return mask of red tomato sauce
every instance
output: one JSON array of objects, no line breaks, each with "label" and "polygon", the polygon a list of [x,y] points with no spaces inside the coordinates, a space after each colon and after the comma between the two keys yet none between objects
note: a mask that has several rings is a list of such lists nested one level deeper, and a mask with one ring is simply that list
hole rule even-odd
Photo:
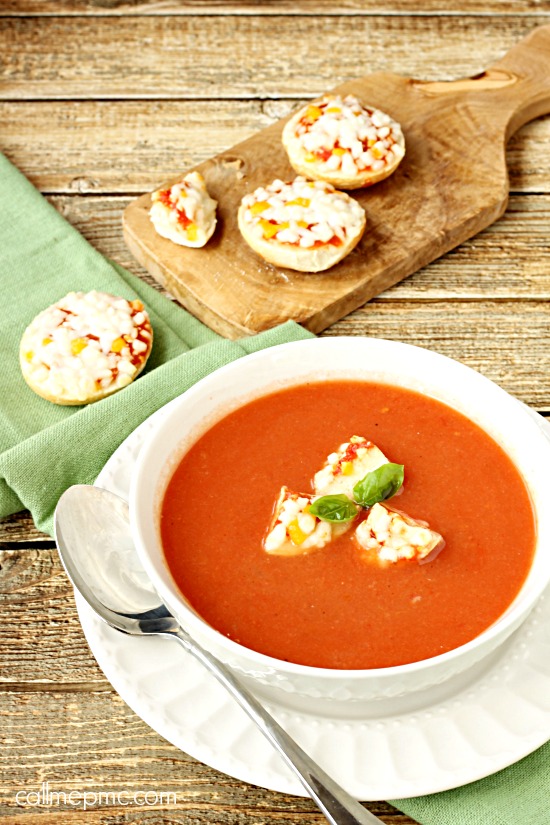
[{"label": "red tomato sauce", "polygon": [[[473,639],[497,619],[512,602],[529,571],[535,544],[535,520],[527,488],[509,457],[483,430],[455,411],[433,399],[411,391],[373,383],[346,381],[313,383],[289,389],[250,402],[214,425],[184,456],[168,485],[161,511],[161,534],[167,565],[179,589],[209,624],[241,645],[280,659],[318,667],[357,669],[398,665],[433,657]],[[374,442],[392,462],[405,464],[404,492],[388,502],[442,534],[447,544],[432,562],[401,561],[383,568],[364,561],[353,539],[353,529],[322,549],[297,557],[270,556],[261,547],[282,484],[297,492],[312,492],[312,476],[338,446],[353,435],[360,435]]]}]

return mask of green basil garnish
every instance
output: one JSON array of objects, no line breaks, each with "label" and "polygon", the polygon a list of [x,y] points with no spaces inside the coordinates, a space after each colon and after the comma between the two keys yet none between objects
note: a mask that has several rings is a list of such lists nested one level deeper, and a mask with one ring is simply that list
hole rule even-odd
[{"label": "green basil garnish", "polygon": [[344,523],[352,520],[357,514],[358,510],[357,506],[349,497],[344,494],[329,495],[323,496],[313,501],[309,508],[309,512],[322,520],[333,523]]},{"label": "green basil garnish", "polygon": [[369,473],[362,479],[356,483],[353,489],[353,495],[358,504],[364,507],[371,507],[376,503],[387,499],[395,495],[402,485],[404,480],[404,465],[389,463],[385,463],[375,470]]}]

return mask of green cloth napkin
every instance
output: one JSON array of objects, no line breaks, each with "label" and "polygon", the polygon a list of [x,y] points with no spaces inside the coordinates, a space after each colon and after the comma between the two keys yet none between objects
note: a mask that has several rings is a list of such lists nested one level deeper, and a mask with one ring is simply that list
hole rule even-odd
[{"label": "green cloth napkin", "polygon": [[[0,155],[0,275],[3,297],[0,303],[0,518],[25,508],[30,510],[38,527],[51,534],[53,510],[60,495],[71,483],[92,483],[116,447],[149,415],[214,369],[264,347],[312,336],[293,322],[237,342],[224,340],[146,284],[104,258],[88,244],[4,157]],[[36,314],[70,290],[104,290],[130,298],[139,296],[148,307],[155,333],[155,345],[146,370],[133,384],[108,398],[85,407],[58,407],[36,396],[23,381],[18,364],[18,343],[25,328]],[[392,801],[395,806],[424,825],[550,825],[550,743],[518,763],[486,779],[452,791],[414,799]]]},{"label": "green cloth napkin", "polygon": [[[223,339],[170,300],[122,268],[103,258],[38,192],[4,156],[0,155],[0,482],[0,518],[28,508],[38,528],[52,535],[52,517],[59,495],[74,483],[92,483],[114,450],[145,418],[213,370],[245,355],[276,344],[314,336],[292,322],[237,342]],[[18,361],[19,342],[24,330],[36,314],[71,291],[87,291],[94,289],[129,298],[141,297],[149,312],[154,332],[154,345],[146,370],[135,382],[106,399],[80,407],[57,406],[39,397],[24,383]]]}]

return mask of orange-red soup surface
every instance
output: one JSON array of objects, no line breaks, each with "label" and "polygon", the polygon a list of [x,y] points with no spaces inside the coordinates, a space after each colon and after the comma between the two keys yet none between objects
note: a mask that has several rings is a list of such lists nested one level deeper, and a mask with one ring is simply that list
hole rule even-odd
[{"label": "orange-red soup surface", "polygon": [[[354,669],[399,665],[439,655],[475,638],[504,612],[519,591],[531,564],[535,539],[534,515],[524,482],[508,456],[485,432],[462,415],[435,400],[412,391],[374,383],[345,381],[312,383],[280,391],[247,404],[213,425],[184,456],[168,484],[161,511],[161,534],[167,564],[180,591],[209,624],[238,643],[279,659],[318,667]],[[353,530],[322,549],[292,558],[268,555],[261,546],[282,484],[297,492],[312,492],[312,477],[338,445],[356,433],[373,441],[392,462],[405,464],[404,493],[387,502],[442,534],[447,544],[432,562],[401,561],[383,568],[365,561],[353,539]]]}]

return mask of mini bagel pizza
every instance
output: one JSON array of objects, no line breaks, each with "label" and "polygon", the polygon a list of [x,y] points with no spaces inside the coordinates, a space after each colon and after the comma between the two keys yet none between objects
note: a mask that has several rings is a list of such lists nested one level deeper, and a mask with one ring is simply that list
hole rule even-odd
[{"label": "mini bagel pizza", "polygon": [[365,212],[357,201],[323,181],[308,181],[302,177],[297,177],[294,181],[287,183],[277,180],[265,187],[261,187],[243,198],[238,213],[238,224],[243,237],[252,248],[266,260],[276,265],[304,272],[317,272],[328,269],[342,259],[356,246],[364,232],[366,224]]},{"label": "mini bagel pizza", "polygon": [[154,227],[158,234],[180,245],[197,248],[204,246],[213,234],[216,224],[216,212],[217,202],[209,196],[204,179],[198,172],[190,172],[181,181],[168,188],[158,190],[152,193],[152,204],[149,214]]},{"label": "mini bagel pizza", "polygon": [[20,345],[20,363],[24,379],[32,390],[45,399],[60,405],[82,405],[98,400],[130,384],[143,370],[152,348],[153,333],[149,318],[140,300],[131,301],[102,292],[92,291],[87,293],[72,292],[37,315],[24,332]]},{"label": "mini bagel pizza", "polygon": [[301,555],[324,547],[334,539],[347,531],[351,526],[351,520],[346,523],[337,524],[322,520],[311,513],[309,509],[315,497],[310,494],[303,494],[294,492],[283,486],[280,491],[268,532],[264,540],[263,547],[266,552],[274,555],[291,556]]},{"label": "mini bagel pizza", "polygon": [[297,172],[309,178],[327,181],[338,187],[353,189],[368,186],[380,181],[392,174],[405,155],[405,141],[400,125],[388,115],[377,109],[363,105],[355,96],[349,95],[345,97],[327,95],[298,111],[285,125],[282,136],[283,143],[292,166]]}]

